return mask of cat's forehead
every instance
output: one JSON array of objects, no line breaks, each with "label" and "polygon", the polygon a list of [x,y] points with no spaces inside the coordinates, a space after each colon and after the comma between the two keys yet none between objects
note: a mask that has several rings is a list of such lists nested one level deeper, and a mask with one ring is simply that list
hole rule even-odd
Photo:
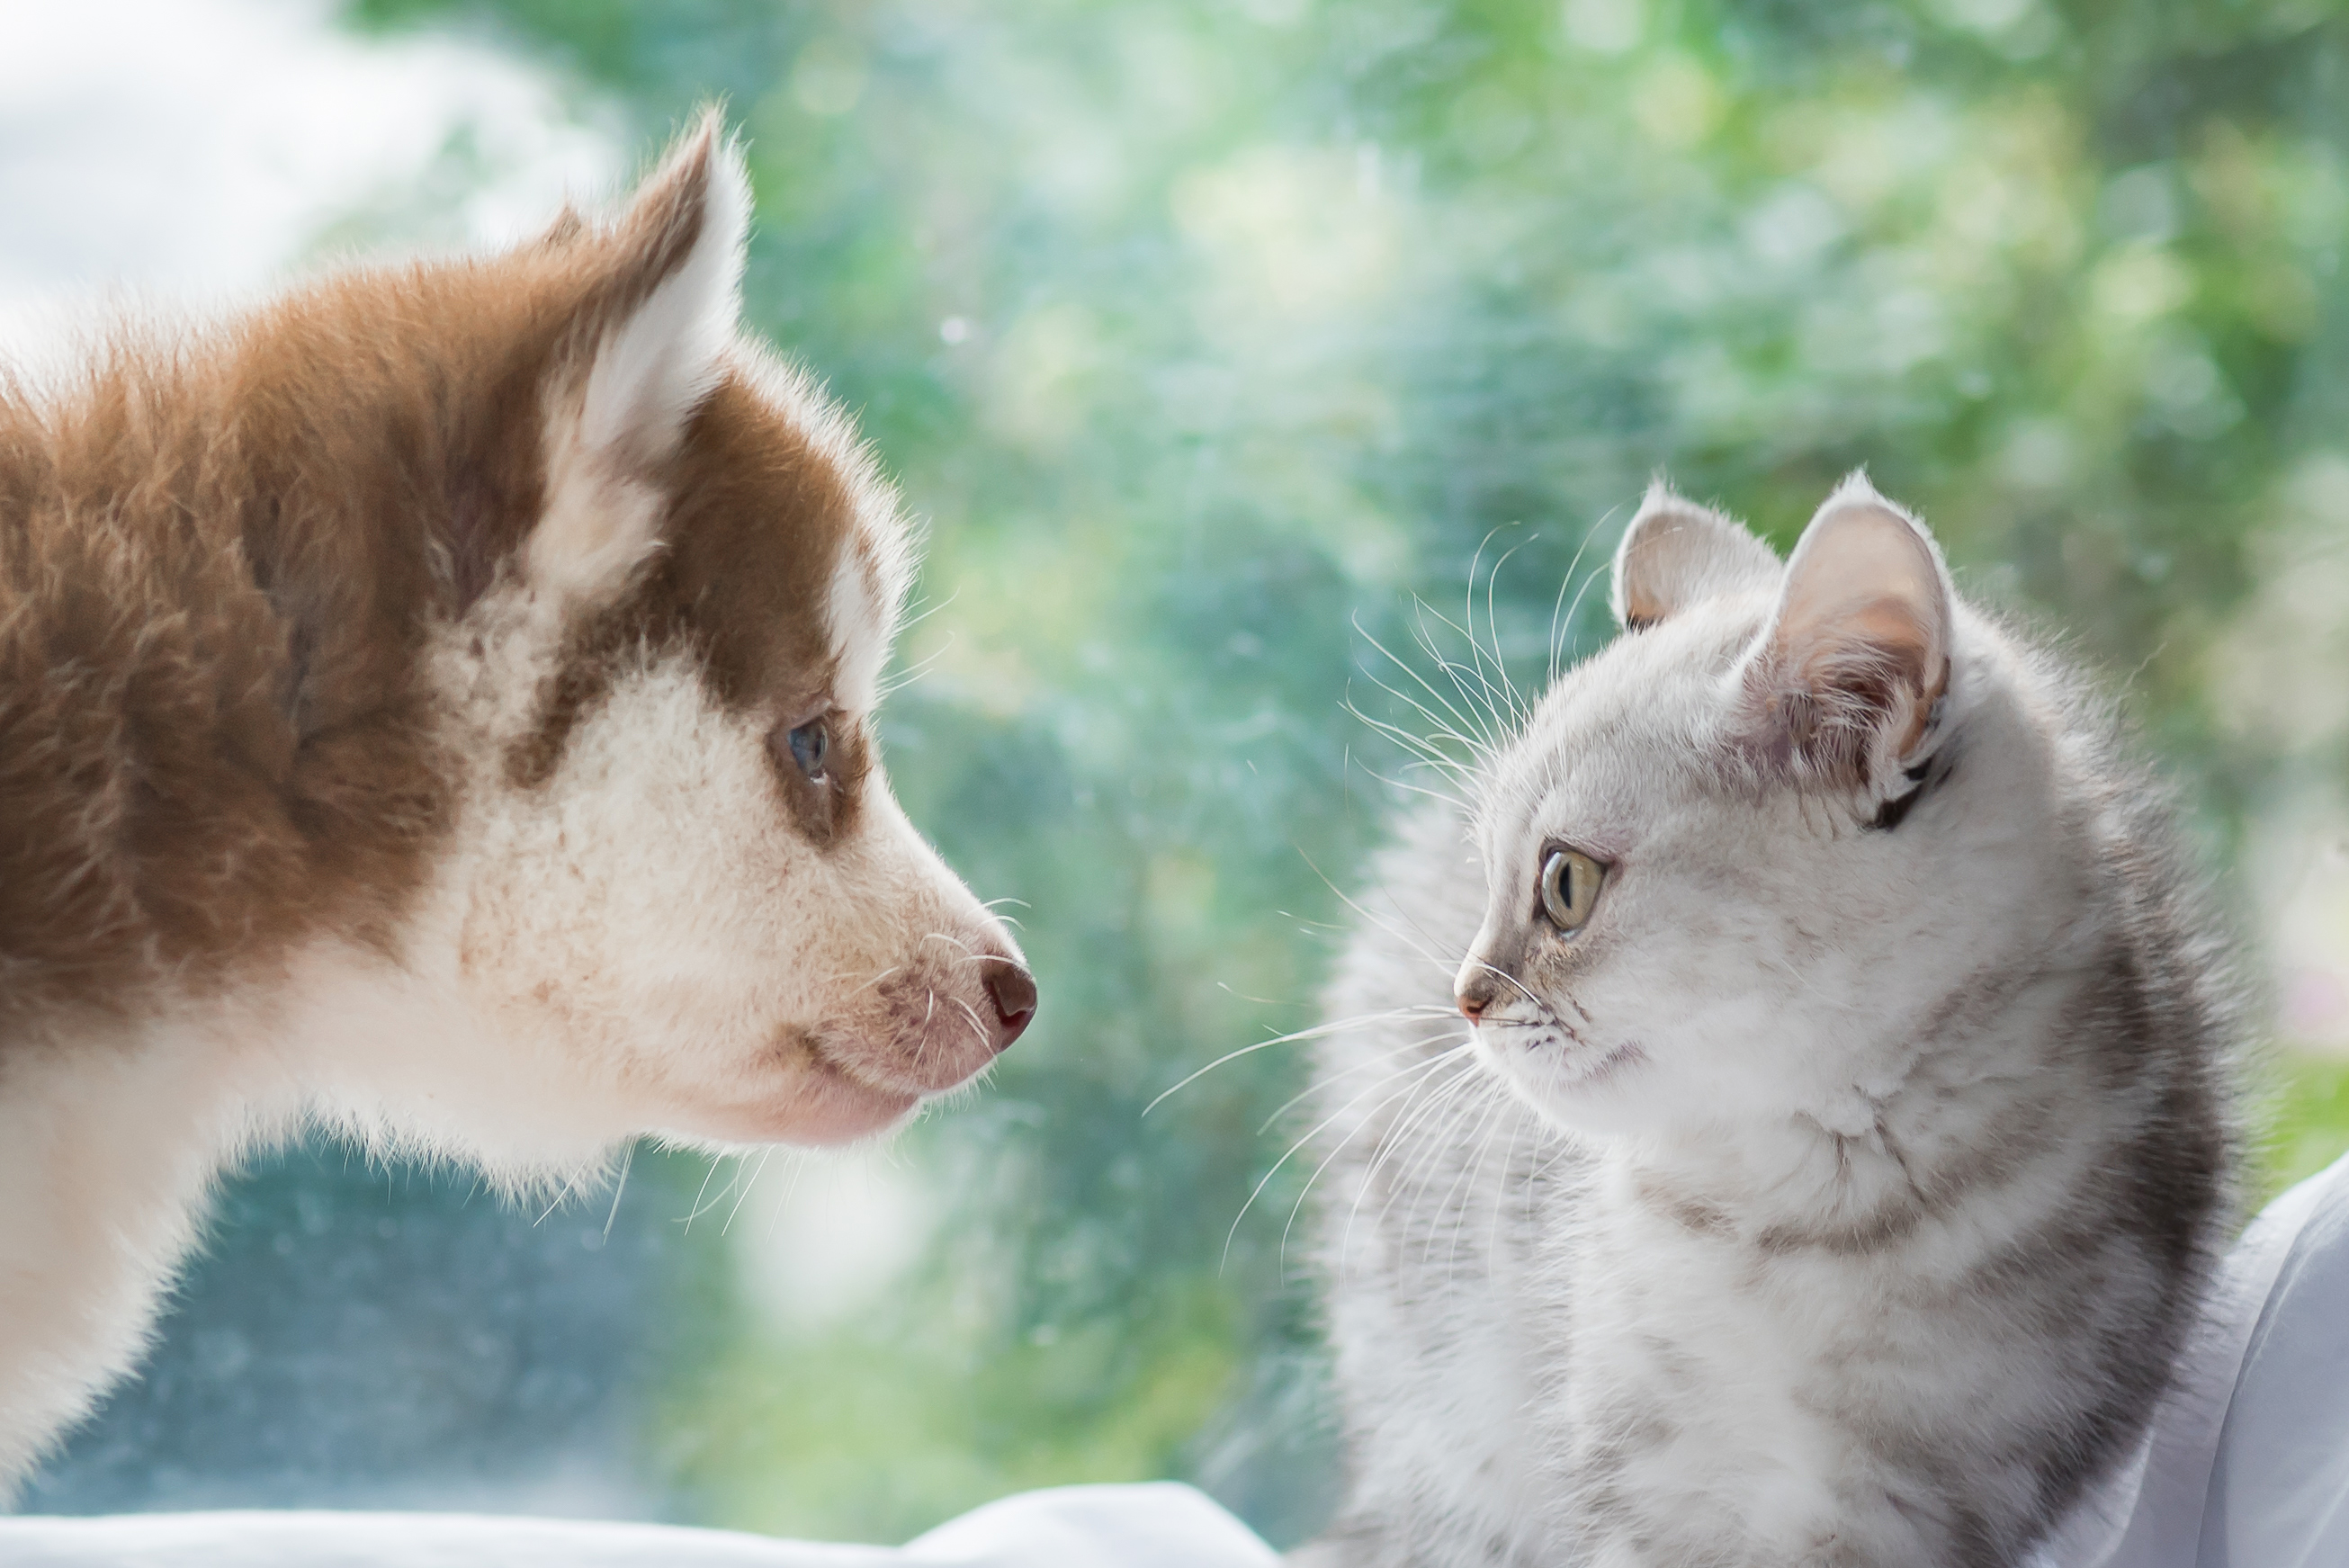
[{"label": "cat's forehead", "polygon": [[1708,764],[1732,697],[1730,676],[1768,616],[1765,595],[1712,602],[1699,614],[1619,634],[1605,647],[1562,674],[1537,705],[1516,740],[1488,761],[1479,814],[1487,833],[1529,824],[1548,831],[1542,820],[1564,813],[1585,824],[1589,833],[1626,832],[1662,797],[1676,795],[1713,773]]}]

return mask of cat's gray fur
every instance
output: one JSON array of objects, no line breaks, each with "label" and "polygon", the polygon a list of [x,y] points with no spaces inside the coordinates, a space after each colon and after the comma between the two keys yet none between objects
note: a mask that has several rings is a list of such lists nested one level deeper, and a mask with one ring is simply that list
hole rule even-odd
[{"label": "cat's gray fur", "polygon": [[[1319,1568],[2014,1564],[2138,1439],[2205,1283],[2230,1210],[2230,995],[2201,883],[2177,848],[2166,795],[2117,744],[2108,710],[2055,661],[1958,601],[1923,529],[1857,481],[1831,497],[1787,568],[1734,522],[1655,490],[1618,556],[1615,600],[1626,634],[1557,683],[1513,738],[1479,758],[1466,793],[1412,815],[1378,867],[1329,997],[1316,1143],[1330,1308],[1351,1458],[1350,1497],[1330,1533],[1298,1556]],[[1532,868],[1561,841],[1614,861],[1593,916],[1570,939],[1541,922]]]}]

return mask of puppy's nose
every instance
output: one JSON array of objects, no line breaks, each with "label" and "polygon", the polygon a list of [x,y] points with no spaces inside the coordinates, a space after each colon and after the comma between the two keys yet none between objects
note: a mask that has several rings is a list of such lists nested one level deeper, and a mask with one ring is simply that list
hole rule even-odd
[{"label": "puppy's nose", "polygon": [[1038,994],[1030,973],[1016,964],[1003,961],[989,970],[984,982],[999,1022],[993,1047],[999,1053],[1009,1047],[1023,1032],[1034,1016]]}]

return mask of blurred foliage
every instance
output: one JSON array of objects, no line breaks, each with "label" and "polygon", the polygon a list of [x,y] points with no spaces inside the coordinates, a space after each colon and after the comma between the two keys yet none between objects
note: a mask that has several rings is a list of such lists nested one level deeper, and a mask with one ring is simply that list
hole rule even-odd
[{"label": "blurred foliage", "polygon": [[1480,552],[1489,573],[1475,625],[1522,682],[1604,629],[1591,611],[1559,620],[1652,470],[1747,516],[1783,545],[1852,466],[1925,512],[1975,592],[2066,629],[2184,771],[2217,849],[2287,763],[2340,769],[2349,722],[2310,727],[2306,663],[2269,634],[2276,561],[2336,561],[2349,503],[2349,20],[2323,0],[1278,0],[784,5],[769,0],[353,0],[359,26],[468,28],[559,65],[650,139],[719,94],[749,138],[761,212],[748,284],[752,323],[831,380],[932,524],[926,607],[903,654],[924,675],[886,714],[891,768],[911,811],[984,896],[1014,896],[1045,995],[1039,1024],[981,1096],[916,1130],[906,1154],[949,1210],[925,1265],[850,1328],[750,1331],[673,1388],[657,1450],[690,1512],[797,1533],[896,1537],[1011,1488],[1065,1479],[1188,1475],[1280,1541],[1314,1525],[1330,1471],[1309,1291],[1282,1244],[1304,1173],[1284,1167],[1234,1224],[1288,1144],[1278,1110],[1304,1081],[1296,1047],[1243,1056],[1143,1114],[1154,1096],[1225,1051],[1306,1023],[1341,886],[1375,835],[1399,758],[1344,707],[1391,716],[1382,662],[1354,626],[1408,649],[1420,594],[1457,619]]},{"label": "blurred foliage", "polygon": [[2286,1188],[2322,1171],[2349,1152],[2349,1060],[2337,1056],[2285,1054],[2267,1064],[2266,1081],[2262,1086],[2264,1117],[2253,1183],[2252,1202],[2261,1205]]},{"label": "blurred foliage", "polygon": [[637,1150],[622,1205],[604,1196],[565,1207],[503,1202],[471,1175],[443,1167],[387,1169],[356,1150],[318,1140],[267,1158],[229,1181],[209,1218],[210,1244],[180,1281],[160,1345],[18,1500],[28,1511],[67,1513],[249,1507],[439,1508],[605,1512],[657,1511],[667,1502],[665,1478],[646,1471],[642,1429],[657,1417],[663,1391],[722,1353],[746,1327],[729,1307],[730,1273],[713,1233],[670,1222],[691,1206],[707,1165],[698,1158]]}]

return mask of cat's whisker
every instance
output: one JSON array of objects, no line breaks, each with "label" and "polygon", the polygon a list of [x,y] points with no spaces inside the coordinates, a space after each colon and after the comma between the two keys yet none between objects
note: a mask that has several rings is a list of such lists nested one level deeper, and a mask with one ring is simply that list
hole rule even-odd
[{"label": "cat's whisker", "polygon": [[[1466,779],[1474,779],[1478,760],[1488,754],[1489,748],[1475,737],[1462,733],[1461,727],[1449,722],[1407,693],[1380,678],[1376,674],[1365,672],[1364,678],[1398,702],[1416,712],[1431,729],[1424,737],[1377,719],[1371,720],[1402,744],[1432,764]],[[1457,757],[1447,747],[1466,754],[1465,758]]]},{"label": "cat's whisker", "polygon": [[[1371,1158],[1372,1173],[1394,1158],[1403,1158],[1407,1162],[1379,1217],[1381,1224],[1392,1212],[1394,1202],[1407,1190],[1416,1192],[1433,1160],[1444,1148],[1444,1139],[1419,1140],[1417,1135],[1434,1118],[1447,1113],[1454,1101],[1464,1100],[1490,1080],[1481,1067],[1470,1058],[1475,1047],[1472,1040],[1444,1057],[1461,1068],[1444,1079],[1422,1103],[1407,1107],[1404,1113],[1382,1137]],[[1406,1214],[1406,1230],[1416,1211],[1417,1198]]]},{"label": "cat's whisker", "polygon": [[1373,779],[1392,790],[1449,805],[1464,816],[1471,810],[1469,804],[1463,795],[1453,791],[1432,788],[1364,768]]},{"label": "cat's whisker", "polygon": [[1503,1175],[1495,1194],[1486,1243],[1488,1256],[1497,1256],[1500,1253],[1502,1222],[1508,1208],[1512,1189],[1507,1174],[1516,1167],[1519,1140],[1528,1126],[1534,1127],[1537,1137],[1547,1130],[1537,1117],[1521,1104],[1511,1126],[1509,1144],[1502,1164]]},{"label": "cat's whisker", "polygon": [[[1547,682],[1553,686],[1560,676],[1564,640],[1562,634],[1560,610],[1565,606],[1568,589],[1572,586],[1584,556],[1591,542],[1619,508],[1610,508],[1592,527],[1585,531],[1563,575],[1554,606],[1548,643]],[[1575,615],[1590,583],[1598,579],[1599,573],[1593,573],[1583,580],[1583,587],[1577,591],[1573,609],[1566,612],[1563,630],[1570,635]]]},{"label": "cat's whisker", "polygon": [[[1315,873],[1358,917],[1412,948],[1415,954],[1434,966],[1447,977],[1456,973],[1460,959],[1446,960],[1437,952],[1430,951],[1427,943],[1416,939],[1373,914],[1356,900],[1340,889],[1309,857],[1306,855],[1306,862]],[[1418,936],[1424,937],[1428,934],[1420,931]]]},{"label": "cat's whisker", "polygon": [[[1505,1158],[1501,1178],[1488,1192],[1484,1181],[1484,1171],[1495,1140],[1505,1127],[1509,1132],[1512,1157],[1516,1140],[1523,1127],[1526,1107],[1515,1095],[1501,1096],[1481,1129],[1475,1163],[1455,1179],[1455,1187],[1464,1186],[1469,1198],[1481,1191],[1487,1191],[1493,1212],[1493,1222],[1487,1248],[1496,1247],[1499,1219],[1506,1206],[1507,1161]],[[1464,1224],[1454,1227],[1453,1249],[1446,1264],[1447,1281],[1457,1267],[1459,1242],[1467,1230]]]},{"label": "cat's whisker", "polygon": [[[1345,1152],[1347,1140],[1338,1140],[1303,1183],[1284,1226],[1278,1255],[1285,1272],[1288,1242],[1297,1219],[1316,1183],[1330,1164]],[[1439,1057],[1416,1068],[1404,1069],[1381,1080],[1381,1085],[1410,1077],[1444,1059]],[[1367,1114],[1373,1118],[1397,1097],[1391,1097]],[[1402,1093],[1406,1095],[1413,1091],[1407,1087]]]},{"label": "cat's whisker", "polygon": [[1285,1033],[1230,1051],[1198,1068],[1156,1096],[1140,1114],[1146,1116],[1167,1098],[1220,1067],[1272,1047],[1317,1039],[1344,1030],[1408,1016],[1414,1008],[1402,1007],[1326,1021],[1300,1030]]},{"label": "cat's whisker", "polygon": [[[1259,1134],[1275,1125],[1290,1110],[1306,1099],[1331,1089],[1345,1079],[1409,1052],[1423,1050],[1432,1042],[1415,1039],[1378,1054],[1365,1061],[1317,1079],[1275,1109],[1258,1129]],[[1402,1018],[1423,1010],[1413,1008],[1399,1008],[1391,1014],[1376,1016],[1377,1021]],[[1457,1016],[1452,1010],[1429,1008],[1423,1012],[1449,1016]]]},{"label": "cat's whisker", "polygon": [[[1580,610],[1591,588],[1609,580],[1609,574],[1604,570],[1595,570],[1583,577],[1581,587],[1577,590],[1573,600],[1568,607],[1565,619],[1565,633],[1570,638],[1578,632]],[[1586,535],[1585,545],[1594,535]],[[1581,555],[1579,549],[1577,557],[1578,562]],[[1563,644],[1559,648],[1562,658]]]},{"label": "cat's whisker", "polygon": [[[1401,658],[1363,628],[1358,617],[1354,624],[1357,633],[1430,696],[1449,717],[1454,729],[1451,736],[1467,745],[1479,756],[1491,755],[1497,748],[1495,738],[1487,733],[1481,738],[1460,731],[1482,731],[1482,727],[1464,714],[1407,661]],[[1415,700],[1392,688],[1384,688],[1418,710],[1442,731],[1445,727],[1443,720]]]},{"label": "cat's whisker", "polygon": [[1229,1251],[1239,1225],[1264,1189],[1296,1153],[1340,1119],[1357,1104],[1382,1086],[1374,1084],[1371,1089],[1355,1097],[1316,1125],[1292,1144],[1257,1183],[1228,1230],[1222,1260],[1227,1264]]},{"label": "cat's whisker", "polygon": [[[1427,1141],[1433,1153],[1468,1147],[1468,1139],[1460,1139],[1459,1130],[1473,1117],[1478,1130],[1513,1102],[1513,1098],[1482,1063],[1471,1063],[1471,1069],[1461,1074],[1461,1084],[1454,1099],[1459,1101],[1443,1136]],[[1469,1171],[1464,1161],[1438,1204],[1438,1213],[1449,1211]],[[1423,1181],[1436,1175],[1430,1168]],[[1421,1198],[1427,1193],[1421,1184]]]},{"label": "cat's whisker", "polygon": [[1464,1129],[1491,1114],[1495,1099],[1486,1091],[1495,1087],[1481,1075],[1463,1075],[1447,1094],[1431,1101],[1431,1109],[1418,1130],[1420,1152],[1397,1182],[1395,1195],[1379,1216],[1382,1226],[1392,1217],[1393,1203],[1409,1194],[1400,1224],[1400,1237],[1422,1236],[1420,1265],[1426,1268],[1432,1258],[1434,1229],[1450,1201],[1450,1191],[1433,1211],[1435,1218],[1424,1219],[1442,1157],[1464,1145]]},{"label": "cat's whisker", "polygon": [[[1447,751],[1433,738],[1422,737],[1400,726],[1365,712],[1348,697],[1344,707],[1350,715],[1413,754],[1413,760],[1465,780],[1474,777],[1474,767]],[[1381,689],[1397,696],[1398,700],[1410,701],[1373,677],[1367,677]],[[1443,738],[1461,741],[1462,738],[1448,736]]]},{"label": "cat's whisker", "polygon": [[[1486,575],[1485,594],[1486,630],[1492,643],[1491,656],[1515,727],[1522,727],[1527,717],[1527,707],[1523,696],[1509,676],[1504,658],[1495,607],[1497,578],[1509,559],[1540,537],[1536,531],[1502,554]],[[1472,577],[1470,587],[1473,603],[1474,581]]]},{"label": "cat's whisker", "polygon": [[[1538,1007],[1547,1007],[1542,999],[1508,972],[1489,963],[1480,963],[1478,966],[1481,970],[1502,979],[1513,986],[1530,1003]],[[1508,1020],[1495,1020],[1505,1023]]]},{"label": "cat's whisker", "polygon": [[1474,813],[1468,787],[1471,775],[1465,770],[1416,758],[1407,758],[1402,765],[1405,770],[1433,771],[1450,782],[1448,789],[1413,781],[1399,774],[1387,774],[1361,760],[1350,758],[1373,779],[1388,789],[1448,803],[1464,819]]},{"label": "cat's whisker", "polygon": [[[1436,1072],[1455,1063],[1474,1047],[1467,1042],[1443,1052],[1420,1064],[1381,1080],[1382,1084],[1406,1079],[1403,1091],[1389,1098],[1363,1118],[1367,1122],[1400,1099],[1405,1100],[1404,1119],[1407,1122],[1413,1110],[1413,1100],[1424,1090],[1431,1080],[1439,1081],[1439,1092],[1450,1080],[1435,1080]],[[1395,1130],[1391,1127],[1381,1130],[1374,1138],[1339,1248],[1340,1264],[1350,1243],[1353,1217],[1359,1213],[1363,1197],[1378,1184],[1379,1177],[1395,1140]],[[1353,1141],[1350,1136],[1341,1147]]]},{"label": "cat's whisker", "polygon": [[[1451,1217],[1443,1227],[1448,1248],[1444,1274],[1447,1284],[1456,1271],[1460,1242],[1468,1228],[1469,1211],[1480,1189],[1477,1184],[1489,1145],[1492,1127],[1508,1109],[1506,1100],[1487,1100],[1465,1138],[1448,1136],[1445,1143],[1456,1148],[1475,1148],[1475,1159],[1461,1161],[1435,1209],[1438,1214]],[[1422,1267],[1431,1264],[1435,1236],[1431,1231],[1422,1248]]]},{"label": "cat's whisker", "polygon": [[[1497,642],[1493,656],[1493,675],[1486,674],[1486,655],[1475,634],[1472,590],[1470,624],[1464,628],[1422,602],[1418,604],[1422,620],[1417,642],[1453,682],[1462,699],[1479,709],[1486,723],[1489,737],[1496,737],[1514,731],[1524,717],[1514,692],[1498,663]],[[1424,627],[1424,618],[1430,616],[1466,642],[1471,651],[1471,662],[1464,665],[1443,653]]]},{"label": "cat's whisker", "polygon": [[1481,541],[1472,562],[1464,598],[1464,634],[1486,711],[1499,727],[1514,727],[1514,722],[1505,727],[1494,702],[1495,678],[1512,722],[1521,716],[1514,687],[1509,682],[1502,658],[1495,603],[1498,574],[1508,559],[1523,547],[1523,542],[1505,552],[1483,574],[1485,595],[1486,631],[1493,642],[1488,656],[1494,675],[1485,675],[1488,652],[1479,641],[1476,631],[1476,597],[1482,554],[1502,529],[1495,527]]},{"label": "cat's whisker", "polygon": [[[1480,672],[1450,657],[1435,645],[1433,635],[1423,629],[1415,639],[1441,674],[1451,682],[1456,696],[1475,712],[1479,750],[1485,755],[1498,754],[1511,727],[1506,718],[1501,715]],[[1435,618],[1449,627],[1450,622],[1439,614]]]}]

